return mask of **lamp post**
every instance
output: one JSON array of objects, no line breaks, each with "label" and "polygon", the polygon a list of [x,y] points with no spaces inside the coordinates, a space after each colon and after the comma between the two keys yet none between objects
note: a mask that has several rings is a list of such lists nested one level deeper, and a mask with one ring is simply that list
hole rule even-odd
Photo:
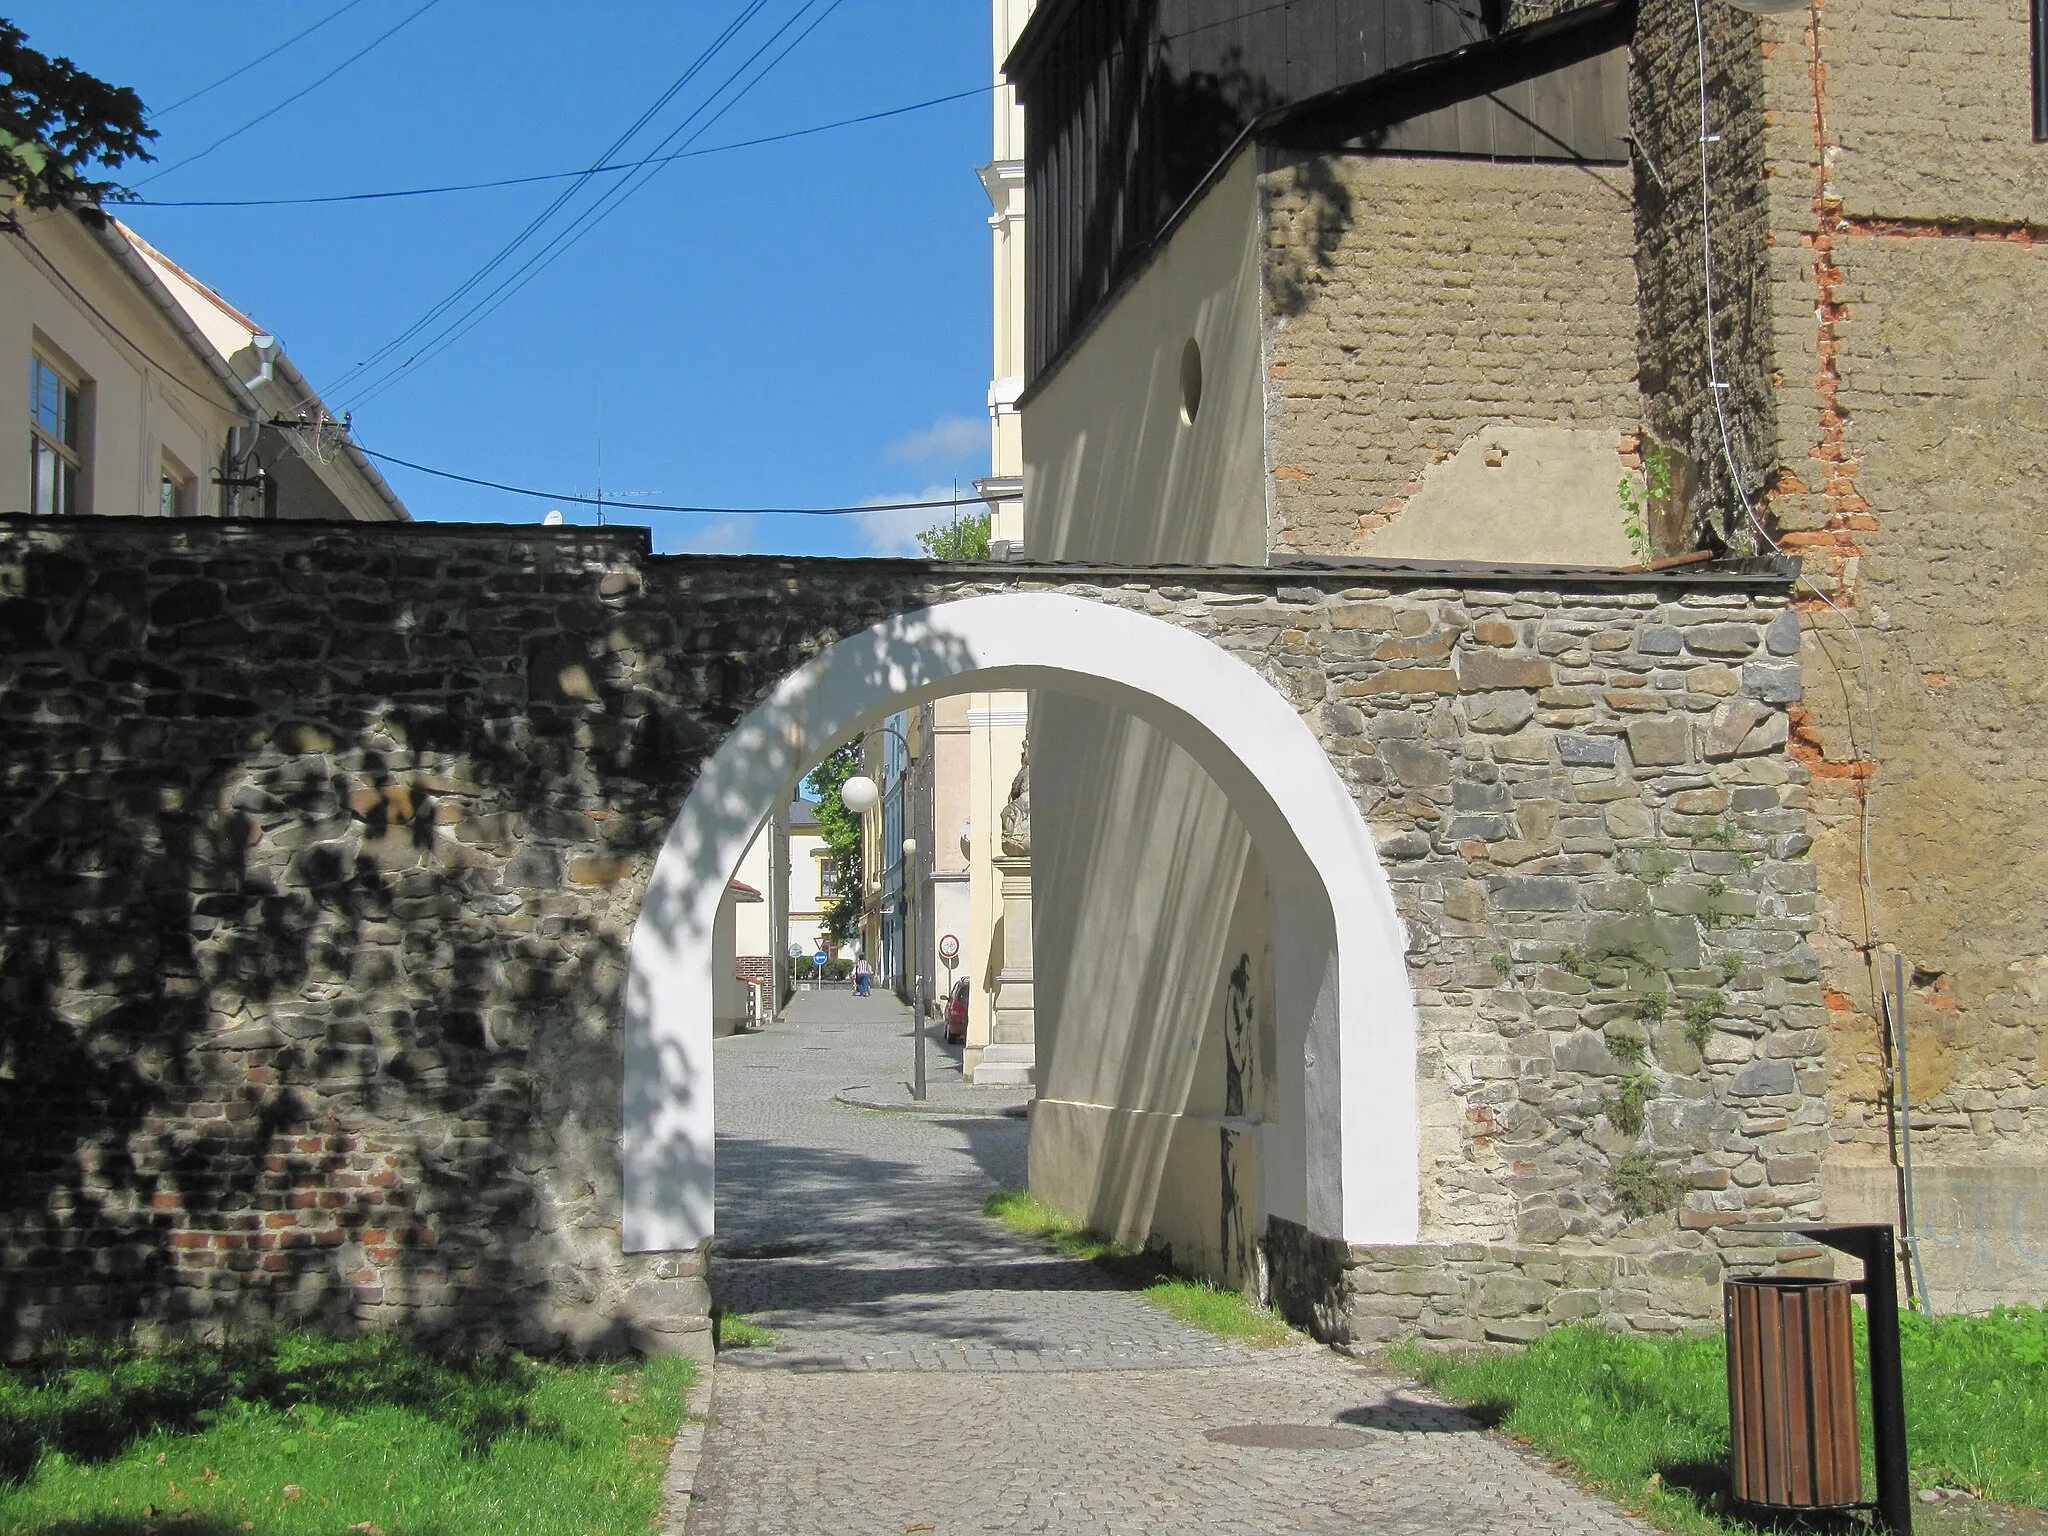
[{"label": "lamp post", "polygon": [[[927,1098],[924,983],[917,944],[914,859],[919,847],[914,837],[903,838],[904,874],[902,896],[905,918],[905,941],[912,978],[914,1046],[912,1096],[919,1103]],[[881,801],[881,790],[874,780],[864,775],[853,775],[843,782],[840,792],[841,804],[851,813],[865,818]],[[904,749],[906,764],[911,756],[907,740],[893,727],[885,725],[878,728],[896,737]],[[899,785],[908,777],[907,770],[898,773]]]}]

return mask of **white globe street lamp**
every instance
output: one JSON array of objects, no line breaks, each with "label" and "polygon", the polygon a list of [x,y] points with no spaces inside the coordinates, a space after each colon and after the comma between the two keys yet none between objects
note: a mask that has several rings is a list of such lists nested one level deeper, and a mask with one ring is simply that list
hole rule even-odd
[{"label": "white globe street lamp", "polygon": [[[916,931],[914,909],[915,875],[909,865],[919,849],[915,838],[904,838],[901,846],[906,865],[903,892],[906,936],[905,949],[909,953],[912,977],[914,1052],[912,1094],[920,1102],[926,1098],[925,1035],[923,977],[916,964]],[[842,805],[849,813],[863,818],[876,809],[881,799],[881,791],[875,780],[865,774],[855,774],[843,781],[839,794]],[[906,759],[910,756],[907,741],[891,727],[883,725],[883,730],[896,737],[903,747]],[[871,876],[870,890],[879,889],[879,881]]]}]

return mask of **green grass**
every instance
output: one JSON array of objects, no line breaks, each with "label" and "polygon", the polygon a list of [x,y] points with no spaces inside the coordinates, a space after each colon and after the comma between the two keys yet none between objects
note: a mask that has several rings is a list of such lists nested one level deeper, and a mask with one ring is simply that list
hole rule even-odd
[{"label": "green grass", "polygon": [[772,1347],[776,1337],[773,1331],[750,1321],[740,1314],[718,1309],[715,1313],[717,1348],[721,1350],[755,1347]]},{"label": "green grass", "polygon": [[1002,1190],[985,1199],[982,1211],[1014,1230],[1049,1241],[1071,1255],[1094,1263],[1174,1316],[1217,1337],[1265,1348],[1297,1338],[1282,1320],[1241,1293],[1172,1274],[1154,1258],[1131,1251],[1087,1229],[1083,1223],[1019,1190]]},{"label": "green grass", "polygon": [[183,1345],[152,1352],[123,1346],[75,1345],[0,1371],[0,1536],[231,1536],[309,1536],[494,1533],[643,1536],[655,1518],[669,1441],[682,1420],[692,1369],[686,1360],[558,1365],[515,1356],[469,1357],[436,1354],[388,1337],[344,1341],[290,1333],[218,1347]]},{"label": "green grass", "polygon": [[[1754,1530],[1728,1514],[1725,1497],[1728,1433],[1725,1352],[1721,1336],[1653,1341],[1629,1338],[1589,1326],[1558,1329],[1524,1352],[1477,1355],[1428,1355],[1410,1346],[1394,1350],[1396,1361],[1454,1400],[1477,1406],[1509,1433],[1568,1463],[1584,1480],[1675,1532],[1694,1533]],[[1983,1318],[1901,1319],[1909,1452],[1914,1481],[1919,1485],[1960,1487],[2001,1502],[2048,1508],[2048,1312],[2022,1307]],[[1874,1472],[1866,1411],[1864,1457],[1866,1483]],[[1862,1359],[1863,1323],[1856,1316],[1858,1360]]]},{"label": "green grass", "polygon": [[1292,1341],[1295,1334],[1274,1314],[1258,1306],[1241,1292],[1219,1288],[1206,1282],[1176,1277],[1158,1279],[1144,1289],[1144,1297],[1185,1322],[1221,1338],[1264,1348]]}]

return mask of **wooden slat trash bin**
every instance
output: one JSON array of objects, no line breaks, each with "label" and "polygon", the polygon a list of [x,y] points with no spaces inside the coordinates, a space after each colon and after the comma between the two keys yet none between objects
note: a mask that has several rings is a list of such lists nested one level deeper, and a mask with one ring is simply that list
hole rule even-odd
[{"label": "wooden slat trash bin", "polygon": [[1792,1510],[1843,1509],[1863,1502],[1849,1282],[1787,1276],[1747,1276],[1726,1279],[1724,1293],[1730,1409],[1732,1494],[1737,1500],[1761,1507]]}]

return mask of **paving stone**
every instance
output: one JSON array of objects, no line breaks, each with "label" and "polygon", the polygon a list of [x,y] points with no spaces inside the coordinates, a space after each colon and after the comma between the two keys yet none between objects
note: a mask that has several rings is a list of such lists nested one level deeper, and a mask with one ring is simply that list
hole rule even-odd
[{"label": "paving stone", "polygon": [[[907,1070],[911,1048],[905,1012],[890,999],[800,995],[784,1024],[718,1043],[719,1227],[711,1278],[719,1303],[777,1331],[775,1347],[721,1355],[688,1536],[840,1536],[847,1532],[1217,1533],[1232,1536],[1373,1530],[1394,1536],[1492,1533],[1508,1525],[1531,1536],[1620,1536],[1649,1528],[1570,1486],[1426,1391],[1307,1343],[1256,1352],[1191,1330],[1099,1272],[1006,1231],[978,1213],[987,1191],[1024,1182],[1024,1124],[1002,1116],[933,1116],[858,1110],[834,1099],[851,1081],[884,1081]],[[934,1045],[929,1067],[934,1094],[960,1091],[954,1055]],[[1541,1332],[1518,1319],[1494,1331]]]}]

